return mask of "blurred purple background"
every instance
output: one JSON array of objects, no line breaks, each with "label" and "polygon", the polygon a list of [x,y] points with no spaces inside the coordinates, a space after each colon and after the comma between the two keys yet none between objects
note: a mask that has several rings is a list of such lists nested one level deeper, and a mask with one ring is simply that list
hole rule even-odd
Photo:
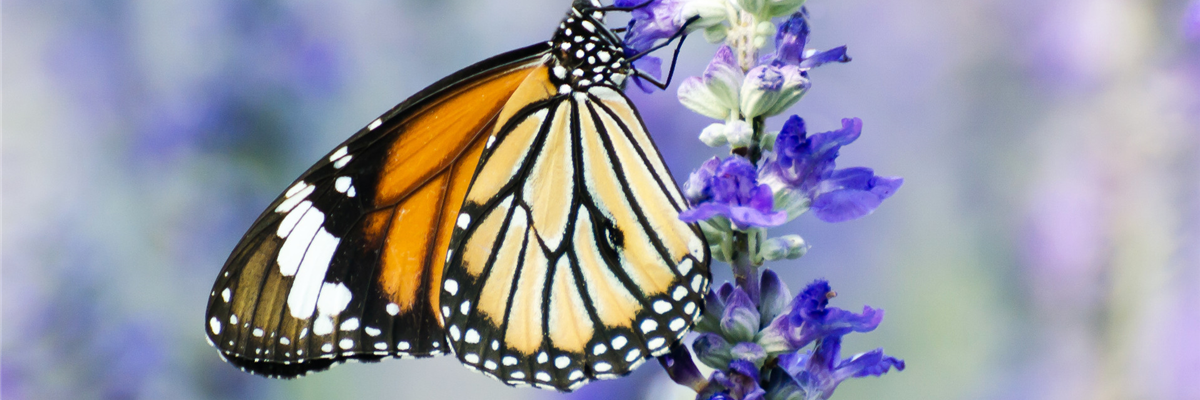
[{"label": "blurred purple background", "polygon": [[[793,288],[818,277],[828,277],[840,295],[833,304],[852,310],[866,304],[888,310],[883,325],[874,333],[849,337],[847,353],[881,347],[909,362],[906,371],[843,384],[836,399],[1200,399],[1200,2],[1111,0],[815,0],[809,3],[817,49],[846,44],[854,61],[813,71],[813,88],[795,109],[816,132],[834,129],[844,116],[864,119],[864,136],[843,151],[839,166],[861,165],[905,178],[904,188],[868,219],[829,225],[807,216],[773,232],[799,232],[813,246],[806,257],[773,266]],[[211,284],[230,250],[262,209],[314,160],[381,113],[429,83],[477,60],[548,38],[570,1],[247,1],[225,0],[142,1],[10,0],[3,8],[3,340],[0,349],[0,396],[6,399],[401,398],[565,398],[546,391],[507,388],[446,358],[348,365],[291,382],[247,376],[222,362],[203,339],[203,314]],[[709,121],[680,107],[672,90],[651,95],[630,91],[677,180],[715,152],[694,139]],[[630,378],[588,385],[572,398],[687,398],[650,362]],[[676,79],[701,72],[715,48],[696,36],[684,46]],[[716,265],[718,282],[730,275]]]}]

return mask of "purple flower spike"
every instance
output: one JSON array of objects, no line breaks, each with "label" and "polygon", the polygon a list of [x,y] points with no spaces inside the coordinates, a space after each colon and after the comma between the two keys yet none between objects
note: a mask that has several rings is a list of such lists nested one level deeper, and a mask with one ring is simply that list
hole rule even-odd
[{"label": "purple flower spike", "polygon": [[700,169],[693,173],[685,185],[684,192],[694,207],[681,213],[679,218],[686,222],[695,222],[719,216],[728,217],[739,230],[751,227],[765,227],[776,226],[786,222],[787,213],[773,211],[773,193],[770,186],[758,184],[755,168],[749,161],[735,155],[721,161],[715,158],[704,163]]}]

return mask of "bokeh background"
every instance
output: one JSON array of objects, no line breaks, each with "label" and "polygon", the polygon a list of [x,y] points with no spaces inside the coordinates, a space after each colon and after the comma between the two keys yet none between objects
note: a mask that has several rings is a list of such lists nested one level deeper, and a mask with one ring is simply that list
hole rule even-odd
[{"label": "bokeh background", "polygon": [[[820,276],[832,280],[841,308],[880,307],[888,314],[878,331],[847,336],[847,352],[881,347],[909,363],[905,372],[844,383],[834,399],[1200,399],[1200,3],[1187,0],[811,0],[814,45],[821,49],[847,44],[854,62],[816,69],[810,94],[794,108],[815,132],[835,129],[843,116],[863,118],[863,138],[843,150],[839,166],[868,166],[906,179],[904,187],[871,217],[830,225],[806,216],[776,231],[801,233],[813,247],[806,257],[773,265],[794,288]],[[203,314],[211,284],[232,247],[262,209],[315,159],[381,113],[439,77],[489,56],[547,38],[570,3],[566,0],[478,1],[10,0],[3,2],[3,302],[0,394],[6,399],[82,399],[565,398],[545,391],[507,388],[446,358],[346,365],[302,379],[283,382],[246,375],[223,363],[203,339]],[[709,121],[680,107],[673,89],[649,96],[630,90],[677,180],[714,153],[694,139]],[[572,398],[686,398],[652,362],[627,379],[590,384]],[[716,48],[697,37],[686,42],[679,65],[679,78],[699,74]]]}]

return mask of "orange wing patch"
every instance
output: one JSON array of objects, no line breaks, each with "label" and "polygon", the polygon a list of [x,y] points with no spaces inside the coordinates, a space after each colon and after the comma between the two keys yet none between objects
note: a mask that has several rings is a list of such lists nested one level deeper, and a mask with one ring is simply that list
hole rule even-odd
[{"label": "orange wing patch", "polygon": [[421,295],[427,296],[431,310],[437,315],[443,265],[455,221],[489,134],[503,118],[498,118],[517,94],[527,98],[529,90],[518,90],[533,76],[547,76],[546,66],[539,66],[520,69],[467,85],[439,101],[412,112],[413,118],[395,125],[395,131],[399,133],[391,145],[375,191],[374,204],[383,211],[369,214],[363,226],[368,243],[385,242],[381,256],[380,284],[390,301],[406,312],[422,302]]}]

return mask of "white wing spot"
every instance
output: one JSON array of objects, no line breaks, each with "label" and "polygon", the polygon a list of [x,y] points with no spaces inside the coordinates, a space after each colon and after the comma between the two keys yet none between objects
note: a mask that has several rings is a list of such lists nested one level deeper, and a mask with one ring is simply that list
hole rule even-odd
[{"label": "white wing spot", "polygon": [[679,301],[683,299],[687,294],[687,290],[682,286],[677,286],[674,290],[672,296],[673,300]]},{"label": "white wing spot", "polygon": [[467,316],[470,309],[470,301],[463,301],[460,305],[460,313]]},{"label": "white wing spot", "polygon": [[231,297],[231,289],[229,288],[225,288],[221,293],[223,301],[225,302],[229,302]]},{"label": "white wing spot", "polygon": [[261,337],[264,335],[264,331],[260,328],[256,328],[252,331],[252,335],[256,337]]},{"label": "white wing spot", "polygon": [[526,375],[525,376],[524,372],[517,370],[519,371],[512,371],[509,376],[515,379],[524,379]]},{"label": "white wing spot", "polygon": [[494,361],[490,360],[486,360],[484,363],[484,367],[489,370],[494,370],[497,368],[497,364]]},{"label": "white wing spot", "polygon": [[291,197],[303,190],[308,186],[306,182],[300,181],[295,184],[286,191],[284,195],[287,199]]},{"label": "white wing spot", "polygon": [[340,193],[346,193],[350,187],[352,183],[352,178],[348,176],[340,176],[334,182],[335,186],[335,190]]},{"label": "white wing spot", "polygon": [[[594,49],[595,48],[595,44],[593,43],[586,43],[584,47],[585,47],[585,50],[590,51]],[[589,61],[589,63],[594,63],[594,61]],[[591,57],[588,58],[591,59]]]},{"label": "white wing spot", "polygon": [[658,325],[657,322],[652,319],[644,319],[640,326],[643,333],[647,333],[652,331],[656,329]]},{"label": "white wing spot", "polygon": [[347,155],[348,153],[348,148],[345,146],[341,146],[327,159],[332,162]]},{"label": "white wing spot", "polygon": [[589,21],[581,21],[581,26],[588,30],[589,31],[594,32],[595,30],[595,26]]},{"label": "white wing spot", "polygon": [[537,380],[545,382],[549,382],[551,381],[551,377],[548,373],[543,371],[540,371],[535,374]]},{"label": "white wing spot", "polygon": [[454,341],[460,340],[461,334],[461,333],[460,329],[456,326],[451,326],[449,330],[449,332]]},{"label": "white wing spot", "polygon": [[608,62],[611,58],[610,54],[606,51],[602,50],[597,52],[596,56],[600,59],[601,62]]},{"label": "white wing spot", "polygon": [[703,283],[703,277],[700,275],[695,275],[692,280],[691,285],[693,291],[699,293],[701,288],[701,286]]},{"label": "white wing spot", "polygon": [[669,327],[672,331],[678,331],[684,328],[686,324],[685,320],[681,318],[676,318],[670,322]]},{"label": "white wing spot", "polygon": [[485,145],[485,147],[490,149],[494,143],[496,137],[493,135],[489,137]]},{"label": "white wing spot", "polygon": [[210,328],[214,335],[219,335],[221,331],[221,323],[216,317],[212,317],[209,322]]},{"label": "white wing spot", "polygon": [[341,169],[342,168],[350,162],[353,157],[352,155],[348,155],[346,156],[341,158],[334,162],[333,166],[337,169]]},{"label": "white wing spot", "polygon": [[627,362],[632,362],[636,360],[641,357],[641,355],[640,350],[635,348],[636,349],[631,349],[627,354],[625,358],[626,363]]},{"label": "white wing spot", "polygon": [[664,346],[666,341],[663,337],[657,337],[648,341],[647,344],[648,348],[652,351],[656,350]]},{"label": "white wing spot", "polygon": [[354,346],[354,341],[350,338],[343,338],[339,343],[339,347],[344,350],[348,350]]},{"label": "white wing spot", "polygon": [[321,350],[324,352],[332,352],[333,348],[333,345],[330,343],[326,343],[322,345]]},{"label": "white wing spot", "polygon": [[574,381],[576,381],[584,378],[584,373],[580,370],[573,370],[569,375],[568,379]]},{"label": "white wing spot", "polygon": [[359,326],[359,318],[351,318],[344,321],[340,324],[340,330],[345,331],[349,331],[357,329]]},{"label": "white wing spot", "polygon": [[450,316],[451,312],[451,310],[449,306],[443,306],[442,309],[442,314],[444,318],[448,318]]},{"label": "white wing spot", "polygon": [[327,315],[320,315],[316,320],[313,325],[313,333],[316,335],[325,335],[329,334],[333,332],[333,324],[332,317]]},{"label": "white wing spot", "polygon": [[394,316],[398,314],[400,310],[398,305],[394,303],[388,303],[385,308],[387,313],[390,315]]},{"label": "white wing spot", "polygon": [[684,308],[684,312],[687,314],[691,314],[695,311],[696,307],[694,302],[689,302],[685,304]]},{"label": "white wing spot", "polygon": [[300,203],[315,190],[315,186],[300,182],[305,185],[300,192],[288,197],[278,205],[274,212],[282,213],[285,212],[290,212],[296,205]]},{"label": "white wing spot", "polygon": [[499,349],[500,344],[498,340],[493,340],[491,343],[491,347],[494,351]]},{"label": "white wing spot", "polygon": [[682,275],[688,274],[693,268],[693,264],[691,259],[686,259],[679,264],[679,270]]},{"label": "white wing spot", "polygon": [[290,345],[290,339],[289,339],[286,337],[281,337],[279,340],[280,344],[286,345]]},{"label": "white wing spot", "polygon": [[618,350],[622,349],[627,343],[627,339],[623,336],[616,336],[612,341],[612,349]]},{"label": "white wing spot", "polygon": [[664,314],[671,311],[672,307],[670,303],[666,301],[662,300],[657,300],[653,305],[654,311],[660,314]]},{"label": "white wing spot", "polygon": [[301,339],[305,338],[307,335],[309,331],[307,327],[303,327],[301,331],[298,338]]},{"label": "white wing spot", "polygon": [[467,229],[470,223],[471,218],[467,213],[463,213],[459,215],[456,223],[459,228],[463,229]]},{"label": "white wing spot", "polygon": [[547,362],[548,362],[549,358],[547,353],[543,352],[541,352],[537,357],[537,361],[539,364],[543,364]]},{"label": "white wing spot", "polygon": [[374,348],[378,350],[387,350],[388,347],[386,342],[378,342],[374,344]]},{"label": "white wing spot", "polygon": [[372,337],[377,336],[381,333],[381,330],[373,327],[368,326],[364,328],[364,329],[367,334]]},{"label": "white wing spot", "polygon": [[479,356],[473,353],[469,353],[464,356],[464,361],[469,362],[467,363],[477,364],[479,361]]},{"label": "white wing spot", "polygon": [[368,125],[368,130],[373,130],[377,128],[382,125],[382,123],[381,119],[376,119]]},{"label": "white wing spot", "polygon": [[598,372],[607,372],[611,370],[612,368],[611,364],[610,364],[606,362],[597,362],[594,366],[594,370]]},{"label": "white wing spot", "polygon": [[411,346],[409,342],[405,341],[401,341],[397,343],[397,349],[400,350],[409,350]]},{"label": "white wing spot", "polygon": [[474,344],[480,342],[480,336],[478,332],[474,329],[467,329],[464,340],[468,343]]},{"label": "white wing spot", "polygon": [[593,347],[593,354],[598,356],[603,354],[607,352],[607,345],[606,347],[604,343],[599,343]]},{"label": "white wing spot", "polygon": [[570,358],[566,356],[560,356],[555,359],[555,366],[560,369],[564,369],[570,365]]},{"label": "white wing spot", "polygon": [[458,288],[458,284],[455,280],[451,279],[447,279],[443,284],[444,290],[452,295],[456,295]]},{"label": "white wing spot", "polygon": [[517,364],[518,363],[518,359],[512,356],[506,356],[502,358],[502,364],[506,366],[512,366]]},{"label": "white wing spot", "polygon": [[230,317],[229,322],[231,325],[235,325],[238,323],[238,319],[236,315],[231,314]]},{"label": "white wing spot", "polygon": [[554,75],[559,79],[565,79],[566,75],[566,71],[565,67],[561,66],[554,66],[553,71]]}]

